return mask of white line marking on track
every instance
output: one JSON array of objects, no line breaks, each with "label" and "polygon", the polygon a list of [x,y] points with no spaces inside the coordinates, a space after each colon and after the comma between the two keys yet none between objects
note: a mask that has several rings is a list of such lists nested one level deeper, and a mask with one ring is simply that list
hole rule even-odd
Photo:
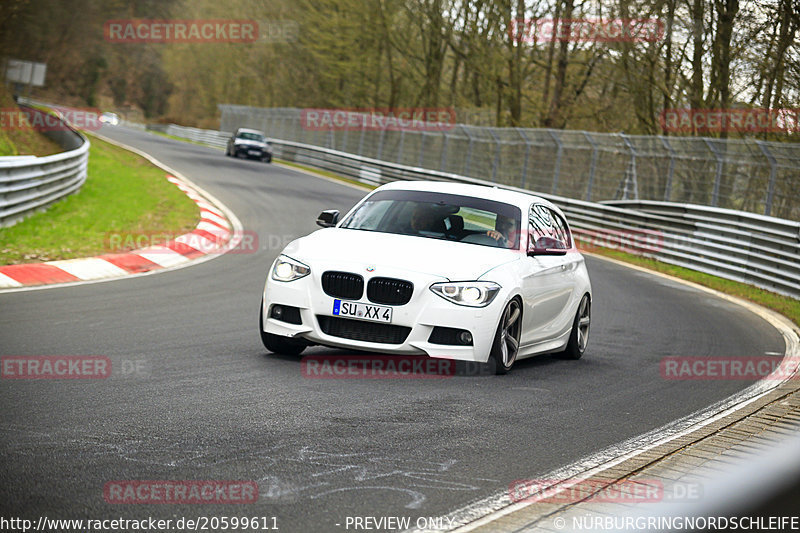
[{"label": "white line marking on track", "polygon": [[67,260],[62,260],[46,262],[45,264],[56,267],[82,280],[88,280],[127,275],[127,271],[105,260],[99,258],[91,257],[89,258],[83,258]]},{"label": "white line marking on track", "polygon": [[210,212],[203,211],[201,214],[201,220],[208,220],[214,222],[227,228],[231,228],[229,224],[225,218],[216,215]]},{"label": "white line marking on track", "polygon": [[[784,316],[753,303],[708,288],[701,285],[620,261],[584,252],[585,255],[612,262],[637,271],[659,277],[708,293],[738,305],[761,317],[781,333],[787,347],[782,364],[792,365],[793,373],[787,373],[779,368],[774,373],[740,392],[710,406],[652,431],[607,448],[537,478],[559,480],[591,478],[601,472],[666,443],[689,434],[732,414],[761,398],[789,379],[796,379],[799,368],[796,364],[800,354],[800,329]],[[511,503],[508,488],[493,495],[462,507],[444,516],[451,519],[456,529],[450,530],[456,533],[465,533],[533,504],[529,502]]]},{"label": "white line marking on track", "polygon": [[0,273],[0,288],[22,287],[23,285],[17,281],[9,277],[4,274]]},{"label": "white line marking on track", "polygon": [[159,246],[153,246],[140,251],[136,254],[146,259],[163,267],[167,267],[174,266],[181,263],[189,261],[189,258],[168,248]]},{"label": "white line marking on track", "polygon": [[182,235],[176,238],[175,242],[181,243],[191,247],[204,253],[210,253],[216,250],[216,244],[202,235],[190,233]]}]

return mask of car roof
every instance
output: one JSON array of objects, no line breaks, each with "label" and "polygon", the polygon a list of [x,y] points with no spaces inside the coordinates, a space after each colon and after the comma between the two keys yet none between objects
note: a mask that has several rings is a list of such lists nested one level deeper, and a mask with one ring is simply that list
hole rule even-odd
[{"label": "car roof", "polygon": [[238,128],[236,132],[237,134],[244,133],[252,133],[259,134],[263,136],[264,136],[264,132],[263,132],[259,130],[244,128]]},{"label": "car roof", "polygon": [[437,192],[462,195],[498,201],[518,206],[525,212],[532,203],[541,203],[560,212],[558,208],[549,201],[534,194],[491,186],[461,183],[428,181],[395,181],[382,186],[377,190],[407,190]]}]

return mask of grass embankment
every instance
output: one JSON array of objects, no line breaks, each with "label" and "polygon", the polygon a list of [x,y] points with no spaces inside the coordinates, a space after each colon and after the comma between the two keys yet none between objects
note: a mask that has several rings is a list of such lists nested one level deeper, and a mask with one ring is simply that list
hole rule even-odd
[{"label": "grass embankment", "polygon": [[67,259],[124,251],[124,248],[110,247],[110,243],[135,243],[133,239],[118,240],[110,237],[117,234],[129,236],[161,234],[177,236],[193,229],[199,221],[199,211],[195,203],[165,178],[165,172],[139,156],[91,136],[91,144],[87,180],[80,191],[9,228],[0,229],[0,265]]},{"label": "grass embankment", "polygon": [[59,145],[31,127],[27,128],[18,123],[19,117],[16,113],[17,106],[12,97],[2,85],[0,85],[0,111],[3,115],[2,120],[3,124],[0,128],[0,156],[10,156],[27,155],[42,156],[54,154],[63,151]]}]

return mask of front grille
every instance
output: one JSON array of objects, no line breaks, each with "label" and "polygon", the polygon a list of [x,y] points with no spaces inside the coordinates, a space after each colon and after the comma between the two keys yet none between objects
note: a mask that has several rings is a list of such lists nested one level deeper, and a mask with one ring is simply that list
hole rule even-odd
[{"label": "front grille", "polygon": [[402,326],[369,322],[338,317],[318,315],[318,321],[323,332],[328,335],[359,341],[389,344],[402,344],[411,332],[411,328]]},{"label": "front grille", "polygon": [[367,296],[369,300],[377,304],[394,305],[404,305],[410,301],[413,291],[413,284],[407,281],[393,278],[376,277],[369,281],[367,289]]},{"label": "front grille", "polygon": [[325,293],[332,297],[346,299],[359,299],[363,296],[364,282],[363,277],[359,275],[345,272],[333,271],[328,271],[322,274],[322,287]]}]

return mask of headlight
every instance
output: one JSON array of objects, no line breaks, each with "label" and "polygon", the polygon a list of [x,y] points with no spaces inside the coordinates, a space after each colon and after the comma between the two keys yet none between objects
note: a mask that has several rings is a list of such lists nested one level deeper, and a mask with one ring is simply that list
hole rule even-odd
[{"label": "headlight", "polygon": [[310,268],[302,263],[284,255],[280,255],[274,264],[272,271],[272,279],[278,281],[287,282],[296,280],[306,276],[310,273]]},{"label": "headlight", "polygon": [[500,290],[501,286],[497,283],[484,281],[473,281],[469,282],[445,282],[432,284],[430,289],[436,294],[447,300],[459,305],[474,307],[483,307],[488,306]]}]

